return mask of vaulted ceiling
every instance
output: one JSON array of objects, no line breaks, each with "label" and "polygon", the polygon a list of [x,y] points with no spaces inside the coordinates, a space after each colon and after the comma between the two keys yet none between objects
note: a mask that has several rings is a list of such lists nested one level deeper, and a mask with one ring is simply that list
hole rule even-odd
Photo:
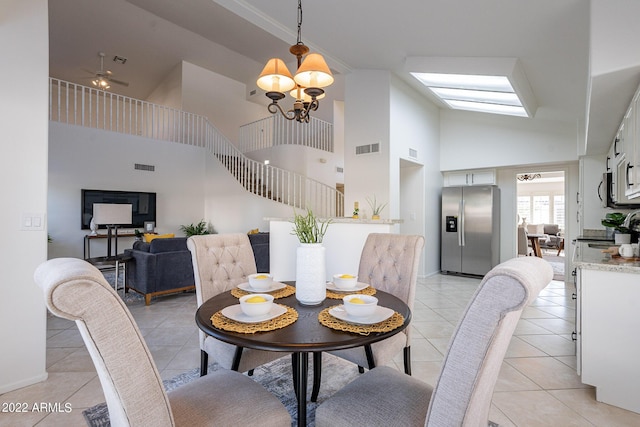
[{"label": "vaulted ceiling", "polygon": [[[533,119],[506,118],[510,120],[561,121],[576,125],[579,151],[597,155],[605,151],[640,80],[640,53],[634,48],[640,37],[632,18],[640,13],[640,6],[629,6],[625,0],[536,0],[483,0],[407,0],[400,2],[377,0],[303,0],[302,40],[313,49],[324,54],[338,78],[356,69],[389,69],[426,96],[431,97],[404,69],[407,57],[476,57],[518,58],[539,106]],[[99,68],[98,51],[106,52],[105,68],[112,71],[115,79],[130,82],[128,87],[113,85],[113,92],[144,99],[183,60],[245,83],[251,87],[267,59],[276,55],[288,60],[288,47],[296,41],[297,0],[96,0],[50,0],[50,76],[88,85],[93,72]],[[342,86],[328,89],[328,96],[342,100]],[[114,56],[128,58],[125,64],[112,61]]]}]

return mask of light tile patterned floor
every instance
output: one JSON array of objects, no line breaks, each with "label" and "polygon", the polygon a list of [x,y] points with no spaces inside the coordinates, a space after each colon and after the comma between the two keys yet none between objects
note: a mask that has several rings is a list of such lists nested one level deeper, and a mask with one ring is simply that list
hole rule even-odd
[{"label": "light tile patterned floor", "polygon": [[[513,337],[496,386],[490,417],[502,426],[640,426],[640,415],[595,401],[595,389],[581,383],[575,371],[575,349],[571,337],[575,313],[572,286],[553,281],[532,305],[526,309]],[[84,426],[82,410],[105,400],[95,370],[74,323],[49,316],[47,336],[47,368],[50,378],[42,383],[0,395],[0,403],[34,402],[71,403],[72,412],[11,414],[0,412],[0,426]],[[437,376],[451,334],[463,309],[479,283],[479,279],[444,275],[438,275],[419,280],[412,326],[413,330],[412,357],[413,376],[432,384]],[[195,294],[190,293],[154,299],[150,307],[139,303],[130,308],[150,348],[163,378],[167,379],[199,365],[198,335],[193,318],[196,307]],[[403,366],[400,356],[394,362],[399,370]]]}]

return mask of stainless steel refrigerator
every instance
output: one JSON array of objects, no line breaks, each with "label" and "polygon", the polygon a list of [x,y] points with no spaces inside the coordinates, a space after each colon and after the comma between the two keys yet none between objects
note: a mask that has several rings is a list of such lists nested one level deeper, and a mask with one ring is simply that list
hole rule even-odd
[{"label": "stainless steel refrigerator", "polygon": [[476,275],[484,275],[499,263],[499,244],[500,240],[499,225],[500,195],[498,186],[462,186],[458,187],[444,187],[442,193],[441,246],[441,268],[442,272]]}]

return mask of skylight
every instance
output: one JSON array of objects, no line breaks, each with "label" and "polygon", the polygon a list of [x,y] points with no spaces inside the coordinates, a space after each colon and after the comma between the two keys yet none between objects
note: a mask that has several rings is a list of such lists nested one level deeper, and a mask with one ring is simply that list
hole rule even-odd
[{"label": "skylight", "polygon": [[456,109],[525,117],[529,117],[521,100],[506,76],[458,74],[415,72],[410,72],[414,77],[431,90],[433,94],[451,108]]}]

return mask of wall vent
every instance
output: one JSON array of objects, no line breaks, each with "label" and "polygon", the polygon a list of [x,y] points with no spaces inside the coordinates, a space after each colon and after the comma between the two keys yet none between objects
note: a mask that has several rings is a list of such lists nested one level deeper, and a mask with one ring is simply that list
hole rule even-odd
[{"label": "wall vent", "polygon": [[409,157],[412,158],[417,159],[418,157],[417,150],[409,148]]},{"label": "wall vent", "polygon": [[342,167],[336,167],[336,171],[339,173],[343,173],[344,172],[344,168]]},{"label": "wall vent", "polygon": [[155,166],[153,165],[149,165],[135,163],[134,168],[137,170],[148,171],[152,172],[155,171]]},{"label": "wall vent", "polygon": [[375,153],[380,151],[380,144],[378,143],[373,143],[375,144],[370,144],[358,146],[356,146],[356,155]]},{"label": "wall vent", "polygon": [[252,89],[249,93],[250,96],[254,96],[257,92],[255,89],[253,91]]}]

